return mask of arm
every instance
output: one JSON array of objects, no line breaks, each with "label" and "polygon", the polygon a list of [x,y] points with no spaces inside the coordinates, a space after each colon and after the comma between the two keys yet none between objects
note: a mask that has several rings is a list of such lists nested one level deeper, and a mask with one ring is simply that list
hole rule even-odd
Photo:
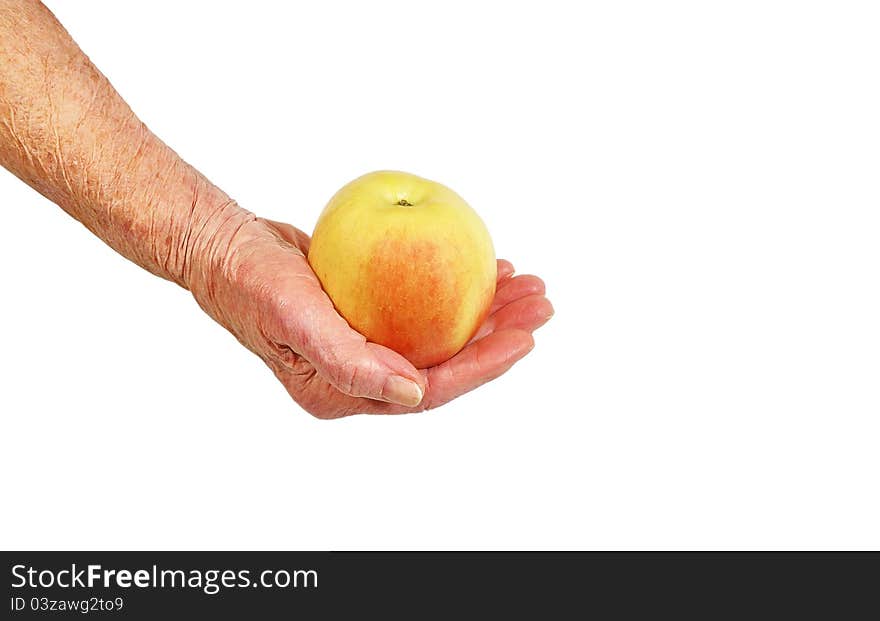
[{"label": "arm", "polygon": [[47,8],[38,2],[25,0],[0,0],[0,164],[66,211],[121,254],[155,274],[188,288],[197,256],[205,254],[210,239],[230,238],[254,216],[243,210],[147,129],[105,78],[86,57]]},{"label": "arm", "polygon": [[337,314],[306,261],[309,237],[290,225],[262,220],[239,206],[150,132],[88,59],[46,7],[35,0],[0,0],[0,164],[73,216],[122,255],[155,274],[188,288],[202,308],[267,363],[294,399],[315,416],[333,418],[356,413],[403,413],[436,407],[502,374],[533,347],[531,332],[553,314],[541,281],[535,276],[512,277],[512,265],[499,261],[499,282],[494,311],[473,342],[450,361],[431,369],[418,370],[394,351],[366,341]]}]

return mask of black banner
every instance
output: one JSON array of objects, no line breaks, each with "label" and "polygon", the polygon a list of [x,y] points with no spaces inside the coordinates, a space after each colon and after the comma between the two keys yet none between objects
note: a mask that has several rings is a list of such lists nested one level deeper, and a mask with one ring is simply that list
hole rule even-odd
[{"label": "black banner", "polygon": [[696,614],[704,618],[727,612],[756,617],[788,617],[797,610],[834,618],[852,618],[853,613],[878,612],[877,598],[871,598],[880,575],[877,553],[536,553],[420,552],[396,553],[218,552],[15,552],[2,554],[7,592],[4,619],[64,618],[145,619],[215,616],[238,618],[292,618],[300,614],[332,619],[344,615],[421,617],[441,615],[461,617],[507,613],[545,619],[580,617],[594,613],[623,618],[661,614]]}]

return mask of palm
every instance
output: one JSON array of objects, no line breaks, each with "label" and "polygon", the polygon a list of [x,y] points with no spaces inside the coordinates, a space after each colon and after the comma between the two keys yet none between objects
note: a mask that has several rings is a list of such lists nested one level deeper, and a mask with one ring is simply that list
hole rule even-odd
[{"label": "palm", "polygon": [[[540,278],[530,275],[513,276],[513,267],[508,261],[499,260],[496,292],[489,316],[466,347],[451,359],[435,367],[420,370],[425,384],[424,398],[419,406],[412,408],[360,397],[353,397],[337,389],[294,347],[273,343],[274,356],[264,358],[293,398],[312,414],[322,418],[335,418],[357,413],[392,414],[420,411],[437,407],[501,375],[532,349],[534,343],[531,332],[545,323],[554,312],[544,293],[544,283]],[[260,264],[273,273],[267,275],[275,289],[274,299],[283,307],[295,304],[317,310],[307,326],[297,328],[302,332],[317,330],[339,330],[344,321],[336,312],[307,262],[309,236],[290,225],[265,221],[284,243],[276,245],[271,258],[263,257]],[[389,360],[400,357],[389,349],[373,343],[366,343],[372,353]],[[304,334],[293,334],[293,340],[310,337]]]}]

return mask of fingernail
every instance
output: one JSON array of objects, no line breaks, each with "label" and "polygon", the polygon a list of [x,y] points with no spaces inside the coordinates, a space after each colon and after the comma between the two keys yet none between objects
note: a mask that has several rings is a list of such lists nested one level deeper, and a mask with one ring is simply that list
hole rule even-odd
[{"label": "fingernail", "polygon": [[391,402],[401,405],[412,407],[416,406],[421,402],[423,395],[422,391],[418,384],[410,380],[400,376],[391,376],[386,381],[383,391],[383,398]]}]

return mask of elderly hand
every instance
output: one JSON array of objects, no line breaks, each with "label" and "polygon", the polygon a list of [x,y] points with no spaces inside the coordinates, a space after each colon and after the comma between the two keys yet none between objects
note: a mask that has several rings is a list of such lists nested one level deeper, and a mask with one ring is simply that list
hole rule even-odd
[{"label": "elderly hand", "polygon": [[318,418],[337,418],[359,413],[396,414],[433,409],[501,375],[533,348],[532,333],[554,314],[541,279],[530,275],[513,276],[513,265],[499,259],[497,289],[490,315],[469,344],[450,360],[430,369],[417,370],[404,358],[388,348],[370,342],[347,325],[321,287],[306,258],[310,239],[305,233],[287,224],[254,218],[230,235],[207,243],[205,256],[215,257],[208,267],[195,272],[190,287],[202,307],[266,362],[296,402]]}]

